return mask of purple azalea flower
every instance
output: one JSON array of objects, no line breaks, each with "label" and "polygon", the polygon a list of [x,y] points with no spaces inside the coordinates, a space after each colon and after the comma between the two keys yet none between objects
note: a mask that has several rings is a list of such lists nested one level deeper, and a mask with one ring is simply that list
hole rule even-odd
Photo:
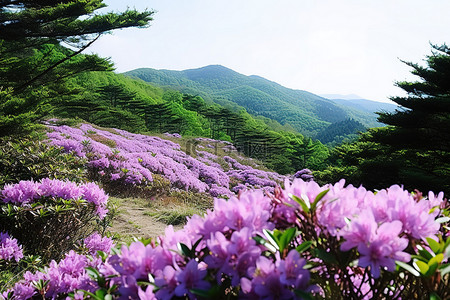
[{"label": "purple azalea flower", "polygon": [[357,219],[351,222],[348,229],[345,230],[340,234],[347,240],[341,244],[341,251],[347,251],[357,246],[366,244],[370,243],[373,239],[376,233],[378,226],[374,218],[373,214],[371,210],[364,210]]},{"label": "purple azalea flower", "polygon": [[22,257],[23,259],[23,254],[22,247],[15,238],[11,238],[8,233],[4,232],[0,232],[0,260],[4,260],[8,261],[14,259],[17,263]]},{"label": "purple azalea flower", "polygon": [[153,300],[157,299],[154,293],[153,292],[153,287],[152,285],[149,285],[145,288],[145,292],[140,286],[138,289],[138,296],[140,300]]},{"label": "purple azalea flower", "polygon": [[178,283],[176,279],[178,273],[172,266],[168,265],[163,268],[164,269],[157,272],[157,276],[155,278],[155,285],[160,289],[156,293],[157,298],[162,299],[171,299],[174,297],[176,288]]},{"label": "purple azalea flower", "polygon": [[306,262],[305,260],[301,258],[299,253],[293,248],[288,254],[284,260],[278,259],[276,263],[276,266],[280,274],[280,282],[285,285],[289,286],[293,286],[295,289],[304,290],[308,289],[310,276],[309,271],[304,269]]},{"label": "purple azalea flower", "polygon": [[273,262],[269,259],[265,257],[259,257],[256,263],[256,268],[252,268],[248,271],[254,273],[249,275],[253,276],[252,284],[252,288],[255,293],[262,299],[290,299],[293,297],[293,293],[288,289],[286,289],[280,281],[280,275]]},{"label": "purple azalea flower", "polygon": [[84,244],[88,249],[90,254],[92,255],[96,255],[98,251],[102,251],[108,253],[109,253],[114,244],[113,243],[112,239],[107,237],[103,237],[98,233],[97,232],[84,239]]},{"label": "purple azalea flower", "polygon": [[395,270],[395,260],[400,260],[406,262],[410,260],[410,255],[402,251],[408,246],[408,240],[398,236],[402,229],[402,225],[400,221],[394,221],[387,223],[383,223],[377,230],[376,234],[369,243],[360,243],[358,246],[358,250],[361,255],[359,259],[359,266],[364,267],[370,266],[372,275],[377,279],[380,275],[380,269],[384,267],[391,272]]},{"label": "purple azalea flower", "polygon": [[190,260],[183,270],[179,273],[178,272],[177,278],[179,285],[175,289],[175,296],[187,296],[191,299],[197,298],[189,291],[192,289],[199,289],[206,290],[210,288],[210,283],[203,280],[207,273],[207,270],[203,269],[199,269],[199,264],[194,260]]}]

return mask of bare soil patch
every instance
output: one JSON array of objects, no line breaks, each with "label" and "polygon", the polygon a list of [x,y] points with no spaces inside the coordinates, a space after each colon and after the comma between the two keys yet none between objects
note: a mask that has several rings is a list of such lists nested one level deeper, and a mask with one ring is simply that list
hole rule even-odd
[{"label": "bare soil patch", "polygon": [[[116,203],[119,212],[113,220],[112,225],[110,229],[111,233],[118,235],[119,239],[125,242],[130,240],[134,237],[151,238],[155,238],[164,234],[165,229],[168,225],[163,222],[155,220],[155,217],[149,216],[148,214],[152,209],[147,207],[143,204],[141,199],[126,198],[124,199],[115,198],[118,203]],[[175,231],[183,228],[183,224],[174,226]]]}]

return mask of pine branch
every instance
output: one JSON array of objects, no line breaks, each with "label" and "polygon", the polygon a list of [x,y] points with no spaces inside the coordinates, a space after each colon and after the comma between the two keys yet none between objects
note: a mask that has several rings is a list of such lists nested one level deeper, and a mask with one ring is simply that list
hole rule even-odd
[{"label": "pine branch", "polygon": [[60,60],[45,70],[17,88],[14,92],[19,93],[26,89],[29,86],[40,78],[47,74],[58,66],[79,54],[82,52],[95,42],[101,35],[102,34],[98,34],[95,38],[85,45],[79,50]]}]

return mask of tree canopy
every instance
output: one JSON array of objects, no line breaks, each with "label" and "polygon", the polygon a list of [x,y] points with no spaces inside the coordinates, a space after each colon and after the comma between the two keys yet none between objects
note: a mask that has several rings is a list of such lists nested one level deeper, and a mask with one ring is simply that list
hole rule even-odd
[{"label": "tree canopy", "polygon": [[103,14],[95,13],[100,9],[106,7],[102,0],[65,0],[53,1],[43,0],[33,1],[29,0],[23,1],[8,0],[0,2],[0,135],[4,135],[13,131],[26,128],[36,119],[47,111],[44,103],[50,99],[60,98],[70,93],[70,89],[65,85],[66,79],[85,71],[100,71],[112,69],[112,63],[94,54],[81,54],[87,48],[103,34],[113,30],[131,27],[146,27],[152,19],[153,11],[139,12],[135,10],[127,10],[121,13],[112,12]]}]

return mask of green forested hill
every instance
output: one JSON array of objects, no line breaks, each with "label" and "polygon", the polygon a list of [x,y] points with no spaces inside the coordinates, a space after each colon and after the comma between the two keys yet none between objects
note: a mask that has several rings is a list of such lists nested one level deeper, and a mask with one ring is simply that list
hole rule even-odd
[{"label": "green forested hill", "polygon": [[181,71],[159,70],[147,68],[136,69],[123,74],[158,85],[174,88],[185,93],[199,95],[207,101],[213,101],[223,105],[236,104],[244,108],[253,115],[261,115],[275,120],[283,124],[289,124],[298,131],[309,136],[315,136],[330,125],[351,118],[368,127],[377,126],[375,114],[342,105],[308,92],[290,89],[258,76],[246,76],[219,65],[214,65],[201,68]]}]

